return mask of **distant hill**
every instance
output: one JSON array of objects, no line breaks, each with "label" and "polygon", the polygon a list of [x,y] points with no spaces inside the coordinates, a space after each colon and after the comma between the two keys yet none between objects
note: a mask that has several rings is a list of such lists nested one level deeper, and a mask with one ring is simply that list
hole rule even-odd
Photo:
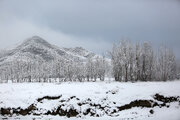
[{"label": "distant hill", "polygon": [[69,48],[65,48],[56,46],[49,43],[45,40],[42,38],[38,36],[33,36],[33,37],[26,39],[22,44],[11,50],[4,52],[0,54],[0,64],[2,64],[10,62],[15,60],[19,60],[24,61],[24,62],[28,60],[35,61],[39,60],[47,62],[49,62],[56,59],[60,59],[76,61],[85,61],[89,58],[95,59],[98,55],[85,49],[81,47]]}]

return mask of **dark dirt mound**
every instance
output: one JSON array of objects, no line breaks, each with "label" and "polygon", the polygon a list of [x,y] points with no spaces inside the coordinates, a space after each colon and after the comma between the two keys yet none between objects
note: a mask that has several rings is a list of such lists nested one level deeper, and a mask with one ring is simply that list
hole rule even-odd
[{"label": "dark dirt mound", "polygon": [[156,100],[159,101],[166,103],[174,102],[179,101],[179,96],[171,97],[173,96],[169,97],[165,97],[162,95],[156,94],[152,97]]},{"label": "dark dirt mound", "polygon": [[[107,104],[108,105],[103,106],[94,102],[89,98],[88,99],[84,101],[80,101],[80,99],[75,96],[62,100],[62,99],[58,101],[62,104],[58,106],[53,110],[49,110],[45,113],[35,113],[40,110],[38,109],[36,104],[32,104],[28,107],[25,109],[19,108],[21,107],[15,108],[0,108],[0,114],[4,116],[7,115],[11,116],[12,115],[14,114],[19,115],[23,115],[23,116],[32,114],[35,115],[56,115],[70,117],[76,117],[81,114],[82,115],[88,115],[96,117],[100,117],[100,116],[97,112],[96,114],[96,110],[104,111],[105,114],[109,116],[113,115],[113,114],[118,112],[121,111],[133,108],[133,107],[152,108],[157,106],[160,107],[169,107],[169,104],[166,103],[175,102],[180,102],[179,97],[180,96],[175,96],[165,97],[162,95],[156,94],[153,96],[154,100],[135,100],[129,103],[122,106],[118,106],[113,108]],[[86,105],[90,106],[89,108],[84,111],[80,111],[76,110],[73,106],[67,110],[62,109],[62,108],[64,105],[64,103],[68,103],[71,99],[74,99],[78,101],[77,104],[80,107],[84,105]],[[50,100],[54,100],[59,99],[63,96],[61,95],[59,96],[46,96],[37,99],[37,102],[39,102],[43,104],[42,101],[43,100],[45,99]],[[155,112],[151,109],[149,112],[152,114]],[[111,107],[113,111],[111,112],[108,111]],[[156,101],[159,101],[163,103],[159,103]],[[104,99],[104,103],[106,100],[108,99]]]},{"label": "dark dirt mound", "polygon": [[69,118],[71,117],[75,117],[79,114],[76,109],[72,108],[71,108],[67,111],[68,110],[63,110],[61,107],[63,106],[58,106],[58,108],[57,109],[53,111],[49,111],[43,115],[54,115],[65,116]]},{"label": "dark dirt mound", "polygon": [[11,110],[11,108],[1,108],[1,112],[0,110],[1,115],[12,115]]},{"label": "dark dirt mound", "polygon": [[45,99],[49,100],[53,100],[58,99],[62,97],[62,95],[58,96],[45,96],[41,98],[38,98],[37,101],[40,102]]},{"label": "dark dirt mound", "polygon": [[0,114],[3,115],[11,115],[15,114],[20,115],[25,115],[23,116],[28,115],[32,113],[32,111],[37,109],[35,105],[33,104],[29,106],[29,107],[25,109],[19,108],[21,107],[15,108],[1,108]]},{"label": "dark dirt mound", "polygon": [[148,108],[153,107],[154,102],[151,100],[136,100],[132,102],[123,106],[117,107],[119,111],[130,109],[134,107],[144,107]]}]

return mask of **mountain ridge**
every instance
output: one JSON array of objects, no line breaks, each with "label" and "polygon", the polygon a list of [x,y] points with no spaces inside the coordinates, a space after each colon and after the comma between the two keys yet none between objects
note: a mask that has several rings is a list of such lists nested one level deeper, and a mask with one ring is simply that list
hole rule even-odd
[{"label": "mountain ridge", "polygon": [[0,56],[0,63],[4,63],[13,61],[14,60],[22,60],[27,61],[25,60],[30,60],[34,61],[39,60],[48,62],[57,59],[62,59],[76,61],[84,61],[89,58],[95,58],[99,56],[94,53],[87,50],[82,47],[68,48],[60,47],[51,44],[44,39],[38,36],[33,36],[23,41],[22,44],[19,45],[13,49],[4,54],[6,55]]}]

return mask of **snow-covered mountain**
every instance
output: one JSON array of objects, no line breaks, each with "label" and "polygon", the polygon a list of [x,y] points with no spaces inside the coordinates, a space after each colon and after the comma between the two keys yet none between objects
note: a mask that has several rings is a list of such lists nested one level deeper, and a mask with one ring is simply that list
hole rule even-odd
[{"label": "snow-covered mountain", "polygon": [[0,56],[0,63],[4,63],[9,62],[16,60],[26,61],[29,60],[40,60],[48,62],[57,59],[61,59],[77,61],[84,61],[88,59],[89,58],[96,58],[98,55],[85,49],[81,47],[69,48],[64,48],[58,47],[49,43],[45,40],[38,36],[34,36],[24,41],[22,44]]},{"label": "snow-covered mountain", "polygon": [[6,50],[2,50],[4,49],[0,50],[0,57],[4,56],[8,51]]}]

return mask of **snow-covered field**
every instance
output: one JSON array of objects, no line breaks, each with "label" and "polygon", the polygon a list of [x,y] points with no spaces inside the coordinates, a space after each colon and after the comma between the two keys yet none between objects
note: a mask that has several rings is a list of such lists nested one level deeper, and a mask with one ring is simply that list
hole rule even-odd
[{"label": "snow-covered field", "polygon": [[[114,111],[112,110],[117,110],[117,106],[122,106],[136,100],[151,100],[155,101],[153,97],[156,93],[165,96],[180,96],[180,81],[173,81],[169,82],[146,82],[128,83],[110,82],[82,82],[62,83],[58,84],[52,83],[4,83],[0,84],[0,108],[19,108],[25,109],[34,104],[36,107],[38,109],[33,112],[39,114],[47,113],[49,111],[53,111],[56,107],[61,105],[62,110],[67,110],[72,108],[82,113],[74,117],[68,118],[63,116],[55,115],[56,116],[48,115],[32,115],[34,114],[24,116],[20,115],[8,115],[0,116],[0,119],[7,119],[7,118],[12,120],[17,119],[51,119],[57,120],[58,119],[76,119],[109,120],[114,119],[123,120],[130,119],[145,120],[180,120],[180,102],[174,102],[168,103],[168,107],[160,107],[158,106],[150,108],[134,107],[130,109],[120,111],[110,115]],[[95,113],[99,116],[93,117],[88,114],[86,115],[81,114],[89,108],[91,108],[91,110],[95,110]],[[97,108],[99,107],[94,107],[90,104],[102,105],[100,106],[103,107],[103,110]],[[59,98],[52,99],[48,99],[44,98],[46,96],[56,97],[59,96]],[[153,113],[150,113],[150,109],[154,111]],[[79,105],[80,102],[83,105]],[[160,103],[159,101],[156,102]]]}]

